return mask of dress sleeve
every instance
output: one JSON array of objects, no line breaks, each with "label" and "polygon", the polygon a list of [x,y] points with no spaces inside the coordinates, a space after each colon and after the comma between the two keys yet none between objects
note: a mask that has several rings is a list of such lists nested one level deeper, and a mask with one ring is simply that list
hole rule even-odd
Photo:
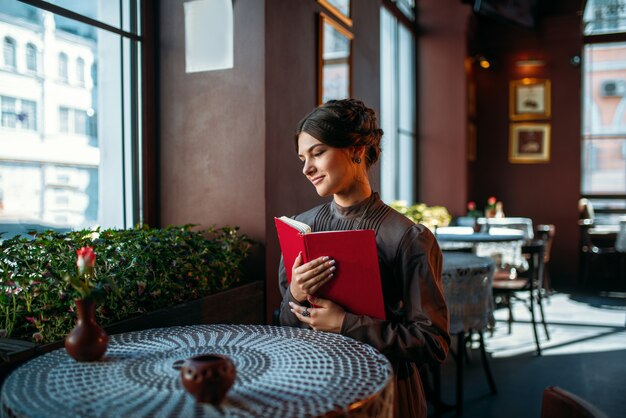
[{"label": "dress sleeve", "polygon": [[282,298],[280,306],[279,323],[283,326],[287,326],[305,328],[309,328],[308,324],[300,322],[296,315],[291,312],[289,302],[293,302],[305,306],[310,306],[307,300],[303,303],[297,301],[292,295],[290,291],[285,268],[283,258],[281,255],[279,266],[279,288]]},{"label": "dress sleeve", "polygon": [[[442,253],[432,233],[426,228],[420,225],[414,225],[405,232],[399,243],[393,263],[393,275],[391,279],[400,290],[402,297],[399,310],[391,319],[383,320],[347,313],[343,322],[341,333],[375,347],[393,361],[408,361],[420,364],[431,362],[442,362],[446,357],[450,343],[448,311],[443,294],[441,277],[442,267]],[[386,300],[386,304],[390,307],[390,301]]]}]

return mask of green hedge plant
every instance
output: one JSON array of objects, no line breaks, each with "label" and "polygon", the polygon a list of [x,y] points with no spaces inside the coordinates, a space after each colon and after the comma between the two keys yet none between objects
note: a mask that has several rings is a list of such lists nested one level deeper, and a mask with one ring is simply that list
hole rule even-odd
[{"label": "green hedge plant", "polygon": [[251,241],[235,228],[210,229],[201,231],[193,230],[193,224],[159,229],[144,227],[125,230],[85,230],[62,233],[47,231],[36,235],[31,239],[17,236],[0,243],[0,336],[43,343],[49,343],[63,339],[75,324],[74,299],[80,296],[63,278],[76,272],[76,250],[87,245],[93,247],[96,254],[95,277],[96,285],[104,296],[96,311],[96,320],[103,326],[138,315],[200,298],[229,288],[241,281],[242,266],[251,248]]}]

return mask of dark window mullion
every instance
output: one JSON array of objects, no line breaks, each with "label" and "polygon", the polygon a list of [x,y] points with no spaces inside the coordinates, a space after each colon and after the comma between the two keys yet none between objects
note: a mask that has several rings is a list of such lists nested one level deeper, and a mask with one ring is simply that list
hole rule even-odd
[{"label": "dark window mullion", "polygon": [[119,35],[137,41],[141,41],[141,37],[138,35],[110,25],[89,17],[80,14],[65,8],[47,2],[43,0],[17,0],[23,3],[42,9],[63,17],[81,22]]}]

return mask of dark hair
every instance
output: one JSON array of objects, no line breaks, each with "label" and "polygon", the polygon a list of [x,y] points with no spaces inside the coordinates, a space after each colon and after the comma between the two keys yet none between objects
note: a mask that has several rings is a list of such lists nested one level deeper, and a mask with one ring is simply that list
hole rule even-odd
[{"label": "dark hair", "polygon": [[331,100],[317,107],[299,122],[295,134],[295,140],[296,152],[298,148],[298,137],[300,133],[305,132],[327,145],[337,148],[345,148],[353,146],[365,148],[366,167],[368,168],[377,162],[381,151],[380,141],[384,131],[378,127],[376,113],[361,101],[356,99],[344,99],[342,100]]}]

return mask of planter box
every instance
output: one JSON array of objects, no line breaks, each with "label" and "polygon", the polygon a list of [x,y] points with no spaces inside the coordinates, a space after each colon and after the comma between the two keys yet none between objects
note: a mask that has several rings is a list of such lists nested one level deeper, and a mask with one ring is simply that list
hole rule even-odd
[{"label": "planter box", "polygon": [[[163,309],[118,322],[105,327],[109,335],[152,328],[187,325],[214,323],[237,324],[265,324],[264,281],[255,281],[193,301],[172,307]],[[60,341],[40,346],[24,341],[5,339],[0,339],[0,385],[8,373],[23,362],[35,356],[63,347],[64,342]]]},{"label": "planter box", "polygon": [[133,318],[127,319],[105,327],[109,335],[152,328],[213,323],[238,324],[259,324],[264,323],[264,283],[260,280],[241,286],[173,307],[152,312]]}]

